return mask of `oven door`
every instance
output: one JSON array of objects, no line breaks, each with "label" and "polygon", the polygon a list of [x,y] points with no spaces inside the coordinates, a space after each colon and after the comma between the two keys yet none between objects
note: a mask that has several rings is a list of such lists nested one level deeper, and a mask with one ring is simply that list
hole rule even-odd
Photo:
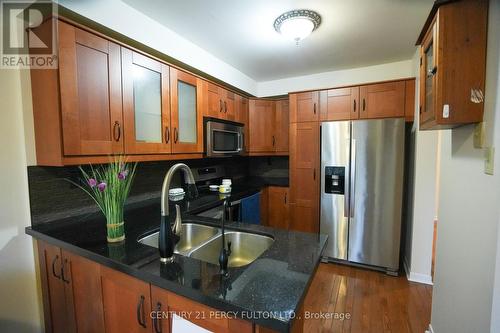
[{"label": "oven door", "polygon": [[216,157],[232,155],[238,155],[244,153],[244,145],[243,126],[231,123],[227,123],[218,121],[208,120],[206,123],[206,155],[212,157]]}]

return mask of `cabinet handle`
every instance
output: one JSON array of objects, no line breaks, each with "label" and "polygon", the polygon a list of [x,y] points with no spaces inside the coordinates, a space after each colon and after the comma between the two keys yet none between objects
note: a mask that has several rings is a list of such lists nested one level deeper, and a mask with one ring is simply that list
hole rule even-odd
[{"label": "cabinet handle", "polygon": [[170,131],[168,126],[166,126],[165,131],[165,140],[167,144],[169,143],[170,139]]},{"label": "cabinet handle", "polygon": [[313,111],[315,115],[316,113],[316,103],[314,103],[313,107]]},{"label": "cabinet handle", "polygon": [[362,110],[365,111],[366,107],[366,102],[364,97],[363,100]]},{"label": "cabinet handle", "polygon": [[57,275],[56,272],[55,266],[56,262],[59,258],[59,255],[56,255],[52,262],[52,270],[53,276],[57,278],[57,279],[61,279],[61,275]]},{"label": "cabinet handle", "polygon": [[419,113],[422,114],[422,106],[419,106]]},{"label": "cabinet handle", "polygon": [[177,143],[178,139],[178,132],[177,128],[174,128],[174,143]]},{"label": "cabinet handle", "polygon": [[140,326],[146,328],[146,323],[144,309],[144,305],[145,297],[142,295],[141,295],[138,303],[137,306],[136,312],[137,320]]},{"label": "cabinet handle", "polygon": [[353,107],[355,113],[356,111],[356,100],[354,100]]},{"label": "cabinet handle", "polygon": [[284,198],[284,203],[287,204],[287,193],[285,193]]},{"label": "cabinet handle", "polygon": [[437,71],[437,66],[433,67],[432,69],[428,70],[427,77],[431,77],[435,75]]},{"label": "cabinet handle", "polygon": [[64,263],[62,260],[61,265],[61,277],[62,281],[68,284],[70,283],[70,280],[67,280],[65,277],[65,273],[64,275],[65,269],[65,267],[68,262],[68,260],[66,259],[64,259]]},{"label": "cabinet handle", "polygon": [[119,122],[117,121],[115,121],[113,128],[113,136],[114,140],[118,142],[120,140],[121,134],[121,126]]},{"label": "cabinet handle", "polygon": [[316,169],[313,169],[313,179],[316,180]]},{"label": "cabinet handle", "polygon": [[220,100],[220,108],[219,112],[222,112],[223,110],[223,103],[221,99]]},{"label": "cabinet handle", "polygon": [[225,100],[224,103],[224,113],[227,113],[227,104]]},{"label": "cabinet handle", "polygon": [[160,320],[162,319],[157,317],[159,316],[159,314],[161,311],[161,306],[162,306],[160,302],[157,302],[156,309],[156,313],[153,317],[153,324],[155,333],[162,333],[162,329]]},{"label": "cabinet handle", "polygon": [[272,144],[274,148],[275,145],[275,137],[273,134],[272,139]]}]

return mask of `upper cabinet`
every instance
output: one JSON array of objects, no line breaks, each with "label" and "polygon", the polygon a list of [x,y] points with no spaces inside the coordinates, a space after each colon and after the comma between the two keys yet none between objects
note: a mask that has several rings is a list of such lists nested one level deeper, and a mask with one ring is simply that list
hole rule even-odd
[{"label": "upper cabinet", "polygon": [[317,91],[294,93],[289,95],[290,103],[290,121],[293,123],[302,122],[317,121],[319,118],[319,92]]},{"label": "upper cabinet", "polygon": [[216,85],[212,83],[208,82],[206,86],[207,107],[205,112],[205,116],[210,117],[227,120],[236,121],[236,111],[237,107],[236,94]]},{"label": "upper cabinet", "polygon": [[289,127],[289,104],[288,100],[277,100],[251,99],[249,105],[249,114],[248,119],[249,127],[249,146],[247,150],[251,155],[285,155],[288,153]]},{"label": "upper cabinet", "polygon": [[394,81],[396,82],[391,82],[376,84],[366,85],[359,87],[360,101],[360,111],[356,113],[360,119],[370,119],[396,117],[404,117],[405,107],[405,81]]},{"label": "upper cabinet", "polygon": [[[488,1],[484,0],[469,1],[463,0],[450,2],[436,2],[417,42],[420,47],[420,129],[436,129],[451,128],[465,124],[479,122],[483,119],[487,35]],[[467,17],[467,24],[464,23],[464,17]]]},{"label": "upper cabinet", "polygon": [[122,61],[123,103],[124,125],[126,129],[125,142],[125,154],[171,153],[171,139],[172,133],[170,121],[169,67],[162,63],[122,47]]},{"label": "upper cabinet", "polygon": [[[107,40],[60,21],[59,26],[59,60],[60,100],[63,142],[63,155],[103,155],[123,153],[123,137],[121,74],[120,46]],[[34,82],[38,84],[47,84],[43,82]]]},{"label": "upper cabinet", "polygon": [[339,88],[320,91],[320,121],[359,119],[359,87],[349,87],[347,88]]},{"label": "upper cabinet", "polygon": [[171,121],[173,140],[172,151],[175,153],[190,153],[203,152],[203,108],[204,92],[203,85],[206,84],[203,80],[185,72],[172,68],[170,69],[171,109]]}]

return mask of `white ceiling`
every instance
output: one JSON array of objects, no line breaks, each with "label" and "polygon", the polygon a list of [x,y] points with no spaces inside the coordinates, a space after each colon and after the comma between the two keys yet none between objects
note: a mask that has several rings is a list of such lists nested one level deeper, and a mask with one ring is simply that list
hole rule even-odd
[{"label": "white ceiling", "polygon": [[[410,59],[415,51],[414,44],[432,6],[434,0],[271,0],[130,0],[122,1],[202,48],[257,81],[265,81],[342,69],[366,66]],[[285,11],[301,8],[316,10],[322,17],[322,25],[298,46],[274,32],[273,23],[275,18]]]}]

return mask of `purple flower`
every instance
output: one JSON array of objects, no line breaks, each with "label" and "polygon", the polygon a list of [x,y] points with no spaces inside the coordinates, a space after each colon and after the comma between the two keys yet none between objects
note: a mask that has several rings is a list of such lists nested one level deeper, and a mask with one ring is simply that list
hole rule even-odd
[{"label": "purple flower", "polygon": [[97,187],[100,192],[103,192],[106,188],[107,184],[104,182],[102,182],[98,184]]},{"label": "purple flower", "polygon": [[93,188],[97,185],[97,181],[95,179],[91,178],[90,177],[87,181],[89,186],[92,188]]},{"label": "purple flower", "polygon": [[122,170],[124,171],[120,171],[118,174],[118,178],[119,180],[123,180],[126,179],[126,178],[128,174],[128,170]]}]

